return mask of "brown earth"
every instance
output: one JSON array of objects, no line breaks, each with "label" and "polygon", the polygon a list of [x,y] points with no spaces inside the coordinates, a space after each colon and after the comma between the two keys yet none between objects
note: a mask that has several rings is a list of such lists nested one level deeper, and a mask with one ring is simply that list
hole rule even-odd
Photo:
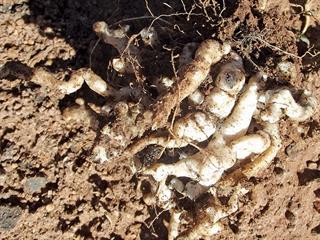
[{"label": "brown earth", "polygon": [[[311,89],[320,101],[320,56],[303,55],[308,49],[306,40],[302,41],[299,34],[305,23],[307,14],[311,15],[310,24],[303,39],[309,39],[312,53],[320,52],[320,4],[316,0],[310,1],[309,8],[304,10],[294,3],[304,6],[307,1],[247,0],[230,0],[223,11],[223,1],[196,1],[192,4],[184,4],[179,0],[170,0],[165,2],[151,1],[55,0],[2,0],[0,4],[0,66],[10,64],[15,68],[23,64],[23,72],[17,69],[18,77],[12,75],[0,77],[0,239],[167,239],[164,224],[154,215],[162,209],[149,209],[141,199],[141,192],[137,188],[138,176],[132,175],[130,159],[102,164],[92,162],[89,157],[99,136],[97,129],[86,122],[70,122],[63,117],[62,110],[73,103],[78,96],[96,103],[103,101],[98,96],[89,92],[86,86],[76,93],[64,98],[27,81],[32,69],[44,67],[62,81],[72,70],[84,67],[90,67],[103,78],[107,78],[107,63],[114,50],[100,42],[92,30],[92,23],[102,20],[112,24],[127,19],[133,34],[149,24],[151,20],[145,16],[190,12],[186,14],[163,17],[163,21],[156,21],[155,26],[165,30],[161,40],[166,49],[153,49],[162,56],[170,57],[169,48],[179,52],[185,43],[193,41],[199,42],[210,37],[223,41],[231,41],[234,49],[245,58],[247,71],[255,71],[257,67],[268,73],[270,86],[286,85]],[[320,111],[307,122],[300,124],[281,122],[283,147],[270,168],[256,177],[249,180],[250,192],[242,199],[239,211],[223,220],[226,229],[215,239],[320,239]],[[287,81],[280,79],[275,66],[280,60],[289,60],[296,64],[298,75],[295,80]],[[151,65],[143,67],[155,75],[172,71],[169,64],[162,65],[164,69],[159,69],[159,63],[147,61]],[[162,218],[168,219],[168,213],[163,212]],[[100,119],[99,127],[105,123]],[[265,1],[265,10],[261,9]]]}]

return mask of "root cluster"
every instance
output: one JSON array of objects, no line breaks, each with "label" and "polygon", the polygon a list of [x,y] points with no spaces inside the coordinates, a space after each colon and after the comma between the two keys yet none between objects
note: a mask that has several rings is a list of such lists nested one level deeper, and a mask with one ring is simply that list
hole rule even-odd
[{"label": "root cluster", "polygon": [[[273,89],[265,89],[267,77],[264,73],[259,72],[247,78],[241,57],[232,50],[229,44],[207,39],[200,44],[190,43],[183,50],[180,57],[176,76],[163,76],[154,82],[162,94],[155,100],[145,100],[144,92],[133,86],[117,88],[97,75],[91,69],[81,69],[75,72],[67,82],[56,82],[45,70],[36,70],[29,80],[43,87],[52,89],[63,96],[78,91],[85,82],[90,89],[106,99],[104,106],[95,106],[78,99],[76,106],[65,110],[64,115],[68,120],[80,119],[94,125],[97,129],[96,115],[112,118],[100,131],[100,137],[93,152],[93,161],[118,161],[129,157],[135,159],[134,172],[152,178],[157,184],[148,192],[143,193],[146,204],[155,204],[171,212],[171,220],[168,227],[169,239],[196,239],[209,237],[219,232],[221,219],[236,211],[238,207],[238,198],[247,191],[237,183],[240,179],[255,176],[268,167],[277,154],[281,146],[281,137],[279,131],[279,120],[284,119],[298,122],[305,121],[314,114],[316,107],[316,100],[309,91],[304,91],[297,100],[289,88]],[[94,30],[105,43],[111,45],[119,52],[119,56],[110,60],[113,70],[120,75],[130,74],[142,79],[146,78],[141,72],[142,55],[139,47],[132,44],[133,37],[128,36],[129,26],[124,26],[118,29],[111,29],[105,22],[99,22],[94,25]],[[205,206],[199,207],[189,228],[182,228],[182,222],[186,222],[188,213],[177,204],[177,195],[182,195],[195,201],[204,193],[209,193],[211,198]],[[155,29],[151,28],[140,31],[140,37],[146,45],[155,45],[159,43]],[[138,159],[139,153],[159,146],[162,151],[155,151],[151,165],[146,163],[143,157]],[[231,194],[227,205],[220,204],[215,191],[230,188]],[[132,102],[132,94],[142,101]],[[7,68],[1,72],[10,72]],[[169,157],[169,151],[175,152]]]}]

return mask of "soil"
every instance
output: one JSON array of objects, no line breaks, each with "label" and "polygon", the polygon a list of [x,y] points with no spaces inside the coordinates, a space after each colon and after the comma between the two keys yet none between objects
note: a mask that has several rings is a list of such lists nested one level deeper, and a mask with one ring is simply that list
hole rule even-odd
[{"label": "soil", "polygon": [[[320,2],[310,0],[309,9],[300,8],[307,2],[302,0],[254,0],[240,0],[224,1],[212,1],[196,0],[188,4],[181,0],[158,1],[130,0],[95,1],[75,0],[2,0],[0,4],[0,65],[10,66],[17,71],[0,79],[0,239],[166,239],[166,229],[163,220],[168,220],[168,213],[143,204],[141,190],[137,187],[139,176],[132,174],[132,158],[117,162],[96,163],[89,158],[99,136],[98,128],[105,124],[103,119],[99,119],[98,127],[94,127],[85,121],[70,121],[63,116],[62,111],[73,104],[74,100],[80,97],[99,104],[102,100],[85,86],[67,98],[47,90],[28,80],[34,69],[44,68],[62,81],[74,70],[85,67],[93,70],[108,82],[107,62],[116,51],[99,40],[92,30],[92,25],[97,21],[105,21],[111,24],[124,23],[130,25],[132,34],[151,24],[152,16],[167,14],[153,24],[160,30],[161,47],[148,48],[168,61],[160,66],[157,60],[143,62],[146,74],[155,76],[166,73],[174,75],[170,62],[171,50],[178,53],[187,42],[200,42],[208,38],[231,42],[232,46],[246,61],[246,70],[251,73],[259,69],[265,71],[269,77],[268,83],[274,87],[286,85],[301,89],[311,89],[320,102],[320,53],[320,18]],[[226,228],[213,239],[320,239],[320,111],[306,122],[299,124],[281,121],[283,147],[269,169],[248,181],[250,191],[241,201],[239,210],[222,221]],[[289,60],[295,64],[297,72],[296,79],[282,79],[275,65],[281,60]],[[302,38],[300,34],[309,13],[310,25]]]}]

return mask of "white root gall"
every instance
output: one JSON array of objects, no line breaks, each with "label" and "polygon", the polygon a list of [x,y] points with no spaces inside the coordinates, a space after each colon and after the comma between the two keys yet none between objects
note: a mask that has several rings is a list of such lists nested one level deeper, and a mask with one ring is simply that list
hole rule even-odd
[{"label": "white root gall", "polygon": [[[196,90],[201,84],[209,73],[211,65],[212,65],[220,61],[222,57],[230,52],[231,48],[229,44],[222,45],[216,41],[212,40],[207,40],[202,42],[196,51],[194,59],[184,68],[184,70],[178,73],[178,78],[171,92],[164,96],[161,100],[155,107],[155,117],[154,122],[152,125],[152,129],[155,130],[165,125],[170,114],[176,105],[186,98]],[[161,116],[161,119],[158,118]]]},{"label": "white root gall", "polygon": [[258,82],[262,76],[260,73],[255,75],[250,79],[245,91],[240,95],[238,102],[234,108],[231,114],[226,119],[222,126],[221,131],[224,137],[230,139],[228,140],[234,139],[245,134],[248,128],[252,118],[257,106],[258,96],[259,83]]},{"label": "white root gall", "polygon": [[175,123],[173,127],[173,134],[177,137],[184,140],[189,142],[193,141],[200,142],[207,140],[209,137],[213,135],[216,129],[215,122],[214,124],[214,119],[212,119],[207,115],[204,113],[200,112],[197,112],[189,114],[188,115],[182,118],[178,119]]},{"label": "white root gall", "polygon": [[[151,174],[157,182],[158,181],[165,180],[169,175],[173,175],[177,177],[187,177],[193,179],[197,181],[201,184],[205,186],[209,186],[216,182],[220,177],[224,170],[223,166],[216,166],[213,164],[218,162],[214,156],[207,156],[207,157],[203,154],[197,154],[193,156],[185,159],[180,160],[176,163],[172,164],[156,164],[151,168],[145,170],[145,174]],[[206,159],[202,158],[206,157]]]},{"label": "white root gall", "polygon": [[271,123],[265,123],[264,130],[266,132],[269,134],[271,142],[270,141],[270,146],[263,152],[259,155],[255,156],[251,162],[244,166],[243,173],[247,178],[249,178],[253,176],[257,176],[259,172],[263,171],[265,169],[270,165],[272,161],[276,156],[281,147],[281,139],[279,131],[279,127],[277,123],[269,124]]},{"label": "white root gall", "polygon": [[201,93],[201,91],[197,90],[194,92],[190,95],[189,94],[188,100],[194,105],[198,105],[202,104],[205,98],[204,99],[204,94]]},{"label": "white root gall", "polygon": [[267,108],[261,114],[261,119],[267,122],[274,123],[280,120],[284,115],[288,116],[292,120],[300,122],[304,121],[311,117],[314,113],[316,109],[316,104],[317,102],[315,98],[311,96],[310,92],[305,90],[300,98],[300,103],[297,103],[288,89],[283,89],[279,90],[271,90],[266,93],[266,104]]},{"label": "white root gall", "polygon": [[[258,175],[269,166],[281,148],[281,139],[278,122],[285,117],[289,120],[300,122],[305,121],[314,115],[317,107],[317,101],[309,91],[303,91],[300,97],[296,98],[297,92],[285,88],[269,90],[264,83],[266,76],[260,72],[255,74],[247,81],[242,59],[231,48],[230,44],[209,39],[199,43],[186,44],[179,57],[178,68],[171,76],[163,76],[157,71],[152,72],[145,65],[147,53],[160,42],[157,33],[153,27],[143,29],[136,35],[128,36],[129,25],[113,29],[105,22],[97,22],[93,28],[99,37],[118,51],[118,56],[112,59],[110,64],[117,73],[112,73],[112,88],[105,81],[91,70],[81,69],[74,72],[68,81],[57,81],[49,74],[43,70],[36,70],[29,80],[47,89],[53,89],[61,98],[77,91],[85,84],[93,91],[99,94],[100,103],[85,103],[83,99],[77,99],[75,105],[64,108],[62,114],[66,123],[70,125],[74,123],[88,125],[96,130],[100,129],[98,142],[93,149],[91,159],[102,163],[134,157],[137,166],[130,166],[131,171],[153,182],[150,192],[144,193],[144,202],[170,211],[171,217],[168,228],[168,239],[194,239],[205,238],[210,239],[223,228],[219,221],[238,210],[239,197],[248,192],[240,186],[241,181]],[[179,204],[181,195],[192,200],[196,206],[191,223],[183,218],[185,211]],[[298,74],[293,63],[283,61],[276,66],[283,78],[294,79]],[[201,206],[197,201],[203,193],[211,197]],[[228,201],[223,204],[219,200],[222,193],[227,193]],[[258,1],[258,7],[264,11],[267,1]],[[136,43],[141,43],[141,39],[147,47],[143,53]],[[0,75],[8,75],[8,69],[0,68]],[[107,118],[99,124],[97,116]],[[172,65],[175,69],[174,57],[172,54]],[[103,128],[99,129],[100,124],[105,124]],[[161,61],[159,53],[157,60]]]},{"label": "white root gall", "polygon": [[55,78],[53,74],[48,72],[43,69],[36,69],[33,73],[33,75],[30,80],[32,82],[56,92],[63,95],[74,93],[80,89],[85,81],[86,81],[89,87],[94,91],[101,95],[105,96],[109,94],[109,89],[105,81],[103,80],[90,69],[79,69],[72,73],[70,79],[67,81],[60,81]]},{"label": "white root gall", "polygon": [[111,45],[117,49],[119,53],[122,53],[126,47],[128,42],[127,32],[129,31],[129,26],[127,25],[121,27],[117,29],[110,29],[110,28],[107,23],[103,22],[96,22],[93,27],[93,29],[99,37],[103,39],[104,42]]},{"label": "white root gall", "polygon": [[237,95],[243,87],[243,86],[245,82],[245,77],[243,67],[243,63],[241,59],[240,60],[238,55],[232,54],[232,59],[224,65],[221,68],[217,76],[215,81],[215,85],[221,90],[222,90],[232,96]]},{"label": "white root gall", "polygon": [[112,46],[117,49],[117,50],[120,55],[121,56],[113,60],[111,64],[117,72],[124,74],[125,73],[130,74],[134,73],[134,71],[132,63],[132,59],[136,59],[139,63],[140,58],[140,54],[138,48],[132,44],[129,44],[129,38],[127,34],[129,30],[129,25],[122,26],[117,29],[111,29],[107,23],[103,22],[96,22],[93,27],[96,34],[106,43]]},{"label": "white root gall", "polygon": [[246,135],[239,138],[231,142],[230,146],[232,150],[235,154],[237,159],[244,159],[251,156],[253,154],[260,154],[266,150],[270,145],[271,140],[269,135],[263,131],[260,131],[255,134]]},{"label": "white root gall", "polygon": [[[95,74],[92,70],[88,69],[80,69],[74,72],[73,72],[69,80],[64,82],[56,82],[54,86],[57,89],[63,94],[70,94],[79,90],[82,86],[84,82],[95,92],[103,96],[107,96],[110,95],[111,91],[110,87],[107,84],[101,77]],[[34,79],[40,79],[38,78],[40,77],[36,78]]]},{"label": "white root gall", "polygon": [[[203,95],[199,89],[193,89],[203,80],[205,76],[200,67],[195,64],[195,59],[190,65],[194,71],[184,75],[188,80],[192,80],[193,86],[188,86],[188,102],[197,107],[202,106],[205,111],[190,113],[181,118],[176,119],[171,130],[173,137],[160,137],[153,134],[140,141],[140,145],[135,151],[139,151],[149,144],[155,144],[167,148],[175,148],[184,147],[193,142],[202,142],[209,139],[207,147],[198,149],[198,152],[190,156],[186,156],[172,164],[157,163],[144,170],[144,174],[152,175],[155,180],[163,184],[169,176],[174,176],[165,192],[161,193],[161,189],[157,192],[157,196],[169,196],[168,189],[173,189],[195,201],[202,194],[216,184],[220,186],[228,186],[235,185],[240,178],[245,177],[249,178],[255,176],[268,167],[277,154],[281,146],[281,142],[277,122],[285,115],[296,121],[304,121],[314,113],[316,100],[306,90],[301,96],[299,104],[295,101],[288,90],[275,90],[263,92],[264,83],[266,75],[260,72],[252,76],[246,86],[242,62],[236,54],[230,60],[221,66],[215,81],[215,86],[203,100]],[[237,210],[238,197],[247,192],[240,190],[231,197],[229,206],[219,205],[216,201],[204,209],[206,216],[185,234],[180,235],[176,225],[173,226],[175,230],[173,235],[179,239],[196,239],[200,236],[209,237],[221,230],[220,220]],[[256,131],[254,127],[250,127],[253,119],[257,119],[262,130]],[[203,65],[208,67],[211,63],[207,53],[202,57]],[[238,162],[238,167],[229,174],[223,177],[224,172],[234,166]],[[178,178],[188,178],[192,180],[184,185]],[[166,205],[173,201],[174,195],[165,198]],[[176,224],[175,212],[171,212],[172,216],[172,224]],[[197,51],[206,48],[201,45]],[[179,101],[183,101],[184,97],[179,96]],[[239,161],[247,158],[250,161]],[[187,91],[183,94],[187,97]],[[198,66],[198,71],[194,70]]]},{"label": "white root gall", "polygon": [[179,229],[180,221],[180,217],[182,213],[182,212],[171,211],[171,215],[168,230],[168,240],[175,240],[176,238],[179,234]]},{"label": "white root gall", "polygon": [[[247,82],[242,59],[232,51],[229,43],[221,44],[214,40],[205,40],[199,45],[195,43],[186,44],[180,55],[176,77],[164,76],[153,78],[147,83],[156,89],[156,97],[150,101],[151,105],[130,102],[124,95],[132,96],[135,90],[128,86],[113,91],[105,81],[86,71],[73,75],[70,80],[55,86],[60,92],[67,94],[77,91],[84,82],[94,91],[103,96],[111,96],[113,102],[105,112],[114,114],[115,119],[101,131],[102,139],[94,149],[95,160],[102,162],[117,158],[132,157],[139,158],[139,167],[132,168],[158,184],[146,197],[145,202],[170,210],[171,218],[168,228],[169,239],[189,239],[210,238],[221,230],[220,220],[238,210],[238,198],[247,192],[239,185],[232,193],[227,204],[222,204],[216,194],[212,194],[213,190],[220,191],[222,187],[229,188],[238,184],[240,178],[252,178],[268,167],[277,154],[281,146],[281,138],[278,126],[279,120],[285,116],[294,121],[305,121],[314,114],[316,107],[316,99],[305,90],[297,102],[288,89],[268,90],[265,83],[266,77],[262,72],[255,73]],[[138,37],[148,46],[154,47],[159,41],[156,31],[152,28],[144,29],[132,37],[128,37],[128,26],[112,30],[105,22],[99,22],[94,25],[94,30],[101,39],[118,50],[119,56],[112,60],[112,66],[120,75],[129,74],[140,80],[139,76],[141,57],[139,50],[132,42]],[[191,228],[182,232],[180,228],[183,214],[177,200],[176,192],[195,201],[204,193],[209,192],[212,196],[205,205],[198,208]],[[277,69],[287,78],[294,78],[293,65],[288,63],[280,63]],[[34,79],[43,85],[53,86],[50,80],[44,83],[39,79]],[[157,148],[148,155],[148,151],[153,147]],[[135,94],[142,100],[143,93]],[[83,104],[77,108],[84,109],[87,105]],[[73,112],[68,109],[70,117]],[[98,112],[102,114],[102,106]],[[144,160],[143,155],[149,156]]]},{"label": "white root gall", "polygon": [[109,161],[109,158],[108,158],[104,147],[100,146],[96,146],[93,150],[92,155],[93,153],[94,159],[94,161],[103,163]]},{"label": "white root gall", "polygon": [[118,72],[122,74],[126,74],[124,73],[130,74],[134,73],[134,71],[130,63],[126,62],[123,58],[114,58],[112,61],[112,67]]},{"label": "white root gall", "polygon": [[216,86],[205,99],[204,105],[208,111],[216,116],[221,119],[227,117],[230,113],[235,103],[238,94],[241,90],[245,82],[245,78],[242,61],[238,55],[233,54],[232,59],[220,68],[220,70],[216,78],[215,83]]},{"label": "white root gall", "polygon": [[209,112],[213,114],[219,118],[223,118],[227,117],[230,113],[235,104],[236,98],[229,95],[225,92],[218,89],[214,89],[206,98],[205,101],[206,108]]},{"label": "white root gall", "polygon": [[227,203],[228,204],[223,204],[215,197],[211,198],[207,204],[206,208],[202,210],[196,219],[196,224],[180,237],[177,239],[193,239],[210,238],[221,231],[223,227],[219,220],[230,215],[238,210],[238,202],[239,196],[246,194],[246,190],[238,186],[237,186],[235,190],[232,194]]}]

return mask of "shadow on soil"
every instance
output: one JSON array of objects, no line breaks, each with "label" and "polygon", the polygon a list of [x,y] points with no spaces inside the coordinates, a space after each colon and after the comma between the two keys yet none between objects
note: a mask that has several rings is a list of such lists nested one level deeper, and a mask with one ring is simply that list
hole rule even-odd
[{"label": "shadow on soil", "polygon": [[[126,24],[130,25],[130,34],[137,33],[143,28],[149,26],[152,21],[155,27],[161,28],[165,31],[165,35],[162,39],[161,45],[165,45],[169,48],[179,46],[183,46],[186,42],[195,41],[200,41],[211,36],[216,31],[220,19],[232,15],[237,4],[236,0],[226,2],[222,0],[211,6],[206,8],[198,4],[197,1],[185,1],[169,0],[165,2],[138,0],[134,1],[126,0],[96,0],[92,1],[80,0],[30,0],[27,4],[31,14],[24,17],[24,21],[34,23],[38,25],[42,31],[42,34],[48,37],[52,37],[57,36],[62,38],[76,50],[76,56],[67,62],[57,58],[50,70],[55,71],[62,69],[66,66],[76,69],[90,66],[89,58],[91,54],[92,64],[92,69],[97,73],[103,77],[108,60],[112,52],[110,47],[101,42],[97,43],[98,38],[92,30],[92,25],[97,21],[105,21],[110,25]],[[43,31],[50,26],[52,33],[48,34]],[[207,19],[209,15],[211,19]]]},{"label": "shadow on soil", "polygon": [[[27,3],[30,10],[30,15],[26,15],[23,19],[27,22],[31,22],[37,24],[44,35],[49,38],[57,36],[62,38],[76,50],[76,56],[67,62],[60,59],[55,59],[53,64],[50,70],[55,71],[70,67],[76,69],[89,66],[89,58],[95,44],[95,50],[92,54],[92,66],[97,73],[103,74],[104,72],[99,65],[106,68],[108,58],[111,48],[102,43],[96,44],[98,39],[92,29],[93,22],[99,21],[116,22],[121,16],[130,17],[144,15],[145,8],[141,0],[137,1],[121,1],[112,0],[108,1],[100,0],[91,1],[81,0],[76,0],[72,1],[66,0],[31,0]],[[50,26],[52,33],[48,34],[43,31]]]},{"label": "shadow on soil", "polygon": [[320,25],[317,25],[314,27],[309,28],[306,34],[310,42],[311,51],[312,55],[306,55],[306,57],[304,59],[303,64],[306,65],[307,69],[307,73],[308,72],[318,71],[320,68],[320,41],[319,43],[320,35]]}]

